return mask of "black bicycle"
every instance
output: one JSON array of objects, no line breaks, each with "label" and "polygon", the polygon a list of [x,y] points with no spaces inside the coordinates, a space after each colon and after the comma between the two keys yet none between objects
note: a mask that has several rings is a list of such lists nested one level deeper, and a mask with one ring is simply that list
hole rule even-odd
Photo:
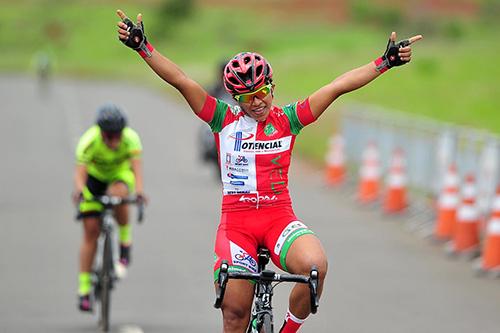
[{"label": "black bicycle", "polygon": [[319,276],[317,268],[313,266],[309,276],[289,274],[280,274],[265,268],[269,262],[270,254],[268,249],[260,248],[258,254],[258,273],[238,272],[229,272],[229,266],[227,261],[223,260],[221,264],[218,279],[218,287],[216,293],[215,308],[221,308],[228,279],[239,279],[254,280],[256,283],[254,304],[247,333],[274,333],[272,305],[273,290],[276,285],[282,282],[294,282],[308,284],[310,290],[311,312],[316,313],[319,305],[318,292],[318,286]]},{"label": "black bicycle", "polygon": [[93,287],[95,300],[100,303],[99,320],[99,326],[105,332],[109,331],[111,295],[111,291],[117,278],[114,266],[115,259],[114,252],[114,221],[113,208],[120,205],[129,204],[137,204],[137,211],[138,215],[137,219],[139,223],[143,221],[144,213],[144,203],[135,196],[130,196],[126,198],[105,195],[96,197],[92,200],[102,204],[104,209],[101,215],[101,233],[99,241],[98,251],[96,255],[96,264],[93,273]]}]

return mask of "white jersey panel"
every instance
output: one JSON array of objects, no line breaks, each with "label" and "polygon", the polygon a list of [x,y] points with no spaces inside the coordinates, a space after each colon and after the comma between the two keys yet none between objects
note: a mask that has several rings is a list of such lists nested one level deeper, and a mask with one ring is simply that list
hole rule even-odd
[{"label": "white jersey panel", "polygon": [[243,116],[236,121],[224,127],[219,134],[221,176],[224,194],[256,193],[257,189],[257,176],[255,160],[255,153],[251,153],[242,149],[242,145],[255,144],[257,127],[258,123],[253,118]]}]

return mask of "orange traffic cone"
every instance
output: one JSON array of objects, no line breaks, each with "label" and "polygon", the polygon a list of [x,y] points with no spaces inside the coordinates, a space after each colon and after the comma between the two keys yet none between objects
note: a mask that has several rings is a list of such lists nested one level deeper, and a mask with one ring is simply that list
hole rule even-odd
[{"label": "orange traffic cone", "polygon": [[329,147],[328,152],[326,158],[326,181],[328,185],[339,185],[344,181],[345,177],[345,169],[344,146],[344,140],[341,135],[336,135],[332,136],[329,140]]},{"label": "orange traffic cone", "polygon": [[380,170],[379,159],[379,155],[377,147],[374,143],[369,143],[363,153],[362,159],[362,163],[360,171],[360,180],[358,188],[358,194],[357,198],[359,202],[364,203],[369,203],[377,200],[379,194]]},{"label": "orange traffic cone", "polygon": [[498,185],[495,198],[492,207],[492,213],[486,229],[486,235],[482,252],[482,256],[480,259],[480,268],[482,271],[500,274],[500,187]]},{"label": "orange traffic cone", "polygon": [[437,203],[437,219],[434,230],[433,238],[438,241],[449,241],[452,237],[456,221],[456,213],[459,202],[459,177],[457,173],[456,167],[453,163],[449,168],[444,178],[443,187]]},{"label": "orange traffic cone", "polygon": [[394,149],[394,151],[387,179],[387,188],[384,200],[383,208],[385,213],[398,213],[404,211],[408,205],[407,201],[406,178],[405,168],[406,164],[404,157],[404,151],[400,148]]},{"label": "orange traffic cone", "polygon": [[477,193],[475,183],[475,179],[473,175],[468,175],[462,189],[462,201],[457,210],[456,223],[453,234],[452,240],[450,241],[447,249],[450,254],[460,254],[474,256],[478,253],[479,247],[479,238],[480,216],[479,210],[476,204]]}]

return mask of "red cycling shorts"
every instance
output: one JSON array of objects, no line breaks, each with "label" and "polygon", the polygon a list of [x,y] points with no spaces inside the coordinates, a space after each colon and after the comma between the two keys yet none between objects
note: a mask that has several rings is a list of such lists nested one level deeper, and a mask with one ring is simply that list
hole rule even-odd
[{"label": "red cycling shorts", "polygon": [[271,207],[241,211],[222,212],[221,221],[217,231],[215,249],[214,277],[217,278],[220,265],[222,260],[227,260],[230,266],[229,271],[238,271],[257,272],[257,252],[259,247],[266,247],[271,252],[271,259],[276,266],[286,271],[286,256],[291,245],[301,235],[314,233],[308,227],[298,220],[291,207]]}]

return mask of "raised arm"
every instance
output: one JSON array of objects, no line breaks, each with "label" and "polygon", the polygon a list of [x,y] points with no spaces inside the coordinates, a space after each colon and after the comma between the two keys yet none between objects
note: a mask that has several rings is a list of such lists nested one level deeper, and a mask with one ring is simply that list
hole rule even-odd
[{"label": "raised arm", "polygon": [[129,19],[123,11],[117,9],[117,15],[123,20],[118,23],[118,31],[119,39],[126,45],[138,51],[153,71],[165,81],[177,89],[184,97],[193,111],[197,114],[201,111],[207,96],[207,93],[200,84],[188,77],[176,64],[156,50],[147,40],[144,34],[144,28],[142,20],[142,14],[138,14],[136,25]]},{"label": "raised arm", "polygon": [[330,83],[324,86],[312,94],[309,98],[310,107],[314,117],[317,118],[327,109],[330,104],[343,94],[353,91],[369,83],[391,67],[403,65],[411,60],[411,44],[423,38],[420,34],[407,40],[396,43],[396,33],[392,31],[387,47],[386,51],[383,56],[372,62],[347,72],[340,76]]}]

